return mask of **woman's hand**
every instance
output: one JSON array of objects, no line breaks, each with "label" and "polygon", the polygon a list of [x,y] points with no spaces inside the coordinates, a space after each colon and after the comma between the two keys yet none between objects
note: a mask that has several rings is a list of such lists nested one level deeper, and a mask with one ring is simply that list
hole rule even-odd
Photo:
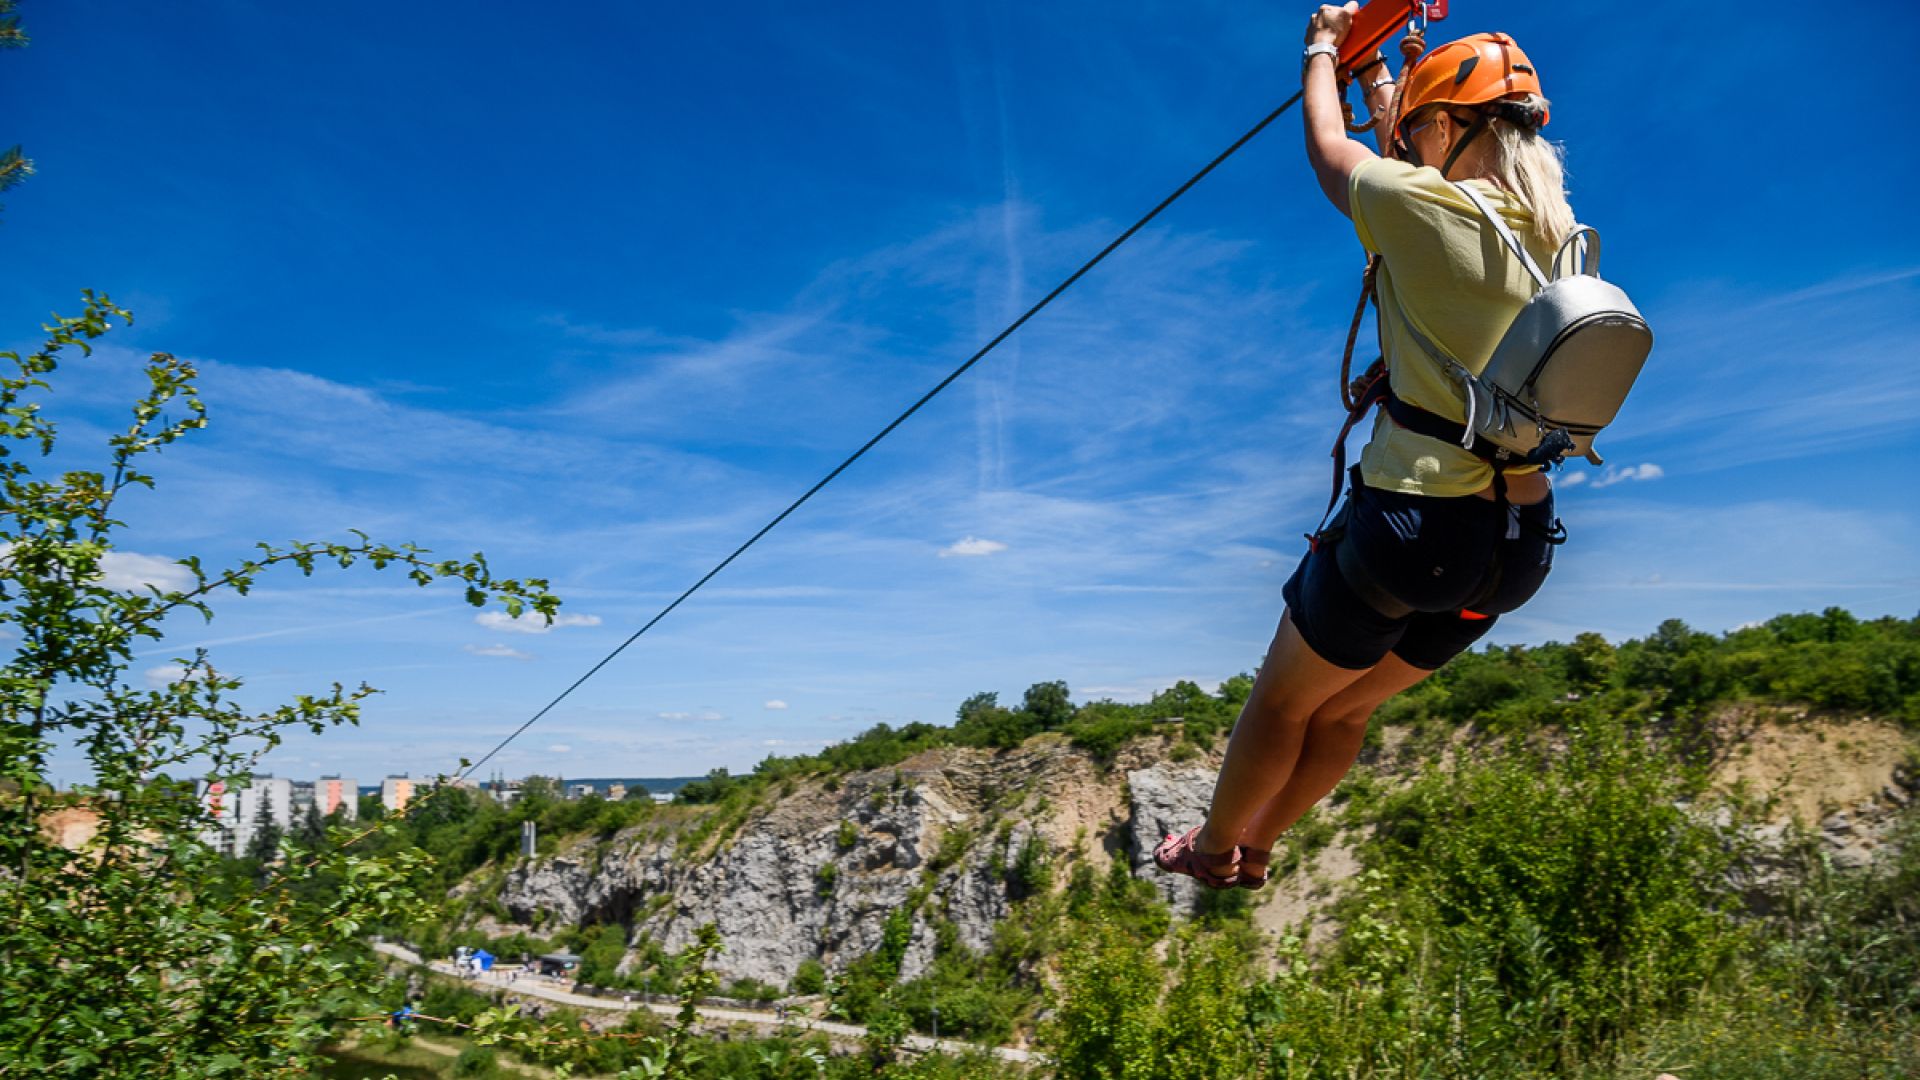
[{"label": "woman's hand", "polygon": [[1350,31],[1354,17],[1360,6],[1358,2],[1349,2],[1344,5],[1322,5],[1310,19],[1305,40],[1307,44],[1323,43],[1337,46],[1343,43]]},{"label": "woman's hand", "polygon": [[[1337,61],[1318,54],[1306,58],[1303,74],[1303,114],[1306,130],[1307,156],[1323,191],[1337,209],[1350,216],[1348,187],[1352,173],[1362,163],[1375,157],[1365,146],[1347,137],[1346,122],[1341,106],[1341,92],[1336,72]],[[1307,34],[1307,45],[1339,46],[1349,34],[1359,3],[1348,3],[1342,6],[1322,5],[1311,19]]]}]

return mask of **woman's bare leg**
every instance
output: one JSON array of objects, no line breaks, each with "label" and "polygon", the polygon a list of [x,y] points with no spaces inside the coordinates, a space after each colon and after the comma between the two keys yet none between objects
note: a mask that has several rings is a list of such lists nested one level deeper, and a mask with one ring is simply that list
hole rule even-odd
[{"label": "woman's bare leg", "polygon": [[1363,744],[1369,719],[1380,704],[1432,674],[1389,654],[1373,669],[1323,702],[1306,721],[1304,739],[1293,769],[1284,786],[1250,819],[1237,841],[1249,850],[1262,851],[1270,849],[1279,836],[1336,787],[1353,765]]},{"label": "woman's bare leg", "polygon": [[1282,790],[1295,770],[1309,718],[1328,700],[1368,672],[1342,668],[1323,660],[1306,644],[1285,612],[1230,739],[1206,821],[1195,843],[1200,852],[1221,853],[1235,846],[1258,813]]}]

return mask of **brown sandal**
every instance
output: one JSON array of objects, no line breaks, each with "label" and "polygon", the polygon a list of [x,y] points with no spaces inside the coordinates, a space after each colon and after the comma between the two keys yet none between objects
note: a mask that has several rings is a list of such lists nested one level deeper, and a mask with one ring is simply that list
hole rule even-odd
[{"label": "brown sandal", "polygon": [[1238,846],[1222,853],[1208,853],[1199,851],[1195,845],[1202,827],[1196,827],[1183,835],[1177,836],[1170,834],[1154,850],[1153,857],[1157,866],[1165,872],[1190,876],[1208,888],[1218,890],[1234,888],[1240,881],[1239,874],[1219,874],[1213,868],[1235,865],[1243,856]]},{"label": "brown sandal", "polygon": [[[1242,848],[1240,853],[1241,867],[1237,882],[1238,887],[1249,890],[1257,890],[1263,888],[1267,882],[1269,876],[1266,870],[1271,860],[1272,852]],[[1256,877],[1248,873],[1249,868],[1258,868],[1262,872]]]}]

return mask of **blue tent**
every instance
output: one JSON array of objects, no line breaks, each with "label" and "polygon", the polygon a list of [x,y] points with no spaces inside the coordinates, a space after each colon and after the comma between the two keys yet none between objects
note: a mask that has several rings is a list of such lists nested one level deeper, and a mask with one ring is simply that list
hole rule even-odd
[{"label": "blue tent", "polygon": [[472,961],[479,971],[490,971],[496,959],[494,955],[483,949],[476,949],[472,955]]}]

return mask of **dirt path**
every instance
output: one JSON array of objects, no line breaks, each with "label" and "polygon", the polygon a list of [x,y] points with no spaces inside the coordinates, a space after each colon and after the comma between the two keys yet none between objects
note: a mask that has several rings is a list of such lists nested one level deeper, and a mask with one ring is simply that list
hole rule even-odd
[{"label": "dirt path", "polygon": [[[516,1074],[548,1080],[553,1080],[556,1074],[550,1069],[523,1061],[496,1048],[496,1053],[504,1068]],[[457,1058],[461,1052],[459,1048],[442,1043],[417,1031],[408,1037],[411,1043],[431,1053],[449,1058]]]},{"label": "dirt path", "polygon": [[[449,961],[426,961],[411,950],[389,942],[378,942],[372,947],[384,955],[409,963],[424,966],[436,973],[479,988],[497,989],[508,993],[543,999],[575,1008],[621,1013],[643,1008],[668,1019],[678,1014],[678,1006],[644,1002],[628,1002],[574,993],[533,976],[511,980],[500,972],[488,972],[472,978],[457,971]],[[701,1019],[720,1024],[743,1024],[775,1030],[817,1031],[837,1039],[858,1042],[867,1036],[865,1027],[787,1014],[784,1020],[773,1012],[701,1006],[697,1009]],[[1038,1061],[1038,1055],[1025,1050],[1000,1047],[984,1048],[968,1043],[908,1034],[903,1041],[906,1048],[921,1052],[939,1051],[953,1055],[986,1050],[1002,1060],[1026,1064]]]}]

